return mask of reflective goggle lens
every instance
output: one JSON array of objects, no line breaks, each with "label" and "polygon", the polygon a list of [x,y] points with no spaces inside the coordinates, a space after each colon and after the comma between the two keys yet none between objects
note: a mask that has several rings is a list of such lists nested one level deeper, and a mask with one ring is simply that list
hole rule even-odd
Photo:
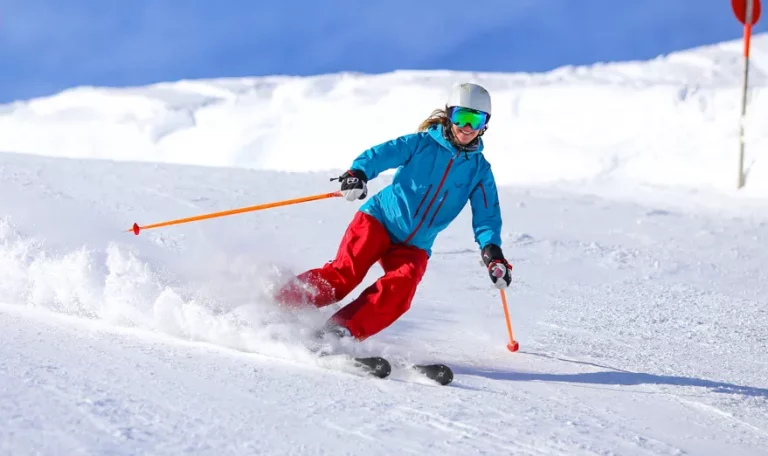
[{"label": "reflective goggle lens", "polygon": [[453,108],[451,111],[450,121],[457,126],[462,127],[468,124],[474,130],[479,130],[486,126],[488,118],[488,114],[480,111],[473,110],[466,108]]}]

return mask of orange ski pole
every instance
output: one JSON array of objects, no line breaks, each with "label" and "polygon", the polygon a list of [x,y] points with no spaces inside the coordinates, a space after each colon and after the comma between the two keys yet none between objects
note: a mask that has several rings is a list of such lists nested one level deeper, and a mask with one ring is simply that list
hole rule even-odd
[{"label": "orange ski pole", "polygon": [[519,343],[514,340],[511,322],[508,308],[505,290],[500,290],[501,294],[501,298],[507,326],[510,341],[507,345],[508,351],[515,352],[519,350]]},{"label": "orange ski pole", "polygon": [[324,199],[343,196],[339,190],[335,192],[315,195],[276,202],[263,204],[201,215],[179,219],[156,223],[143,226],[139,226],[136,222],[132,227],[125,231],[132,232],[137,236],[142,230],[167,226],[220,217],[283,206]]}]

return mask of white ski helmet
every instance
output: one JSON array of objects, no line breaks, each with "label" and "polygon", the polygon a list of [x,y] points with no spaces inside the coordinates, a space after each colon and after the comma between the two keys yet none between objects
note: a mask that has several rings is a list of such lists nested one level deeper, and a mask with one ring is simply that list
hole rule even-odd
[{"label": "white ski helmet", "polygon": [[471,83],[463,83],[454,87],[446,104],[446,108],[458,107],[462,107],[484,112],[491,116],[491,100],[490,95],[486,89],[479,85]]}]

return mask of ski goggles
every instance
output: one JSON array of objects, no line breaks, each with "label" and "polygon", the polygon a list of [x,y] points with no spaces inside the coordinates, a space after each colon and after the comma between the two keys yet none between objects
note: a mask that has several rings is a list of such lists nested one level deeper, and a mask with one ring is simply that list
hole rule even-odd
[{"label": "ski goggles", "polygon": [[450,109],[450,122],[460,127],[468,125],[474,130],[480,130],[486,126],[489,118],[488,114],[484,112],[462,107],[455,107]]}]

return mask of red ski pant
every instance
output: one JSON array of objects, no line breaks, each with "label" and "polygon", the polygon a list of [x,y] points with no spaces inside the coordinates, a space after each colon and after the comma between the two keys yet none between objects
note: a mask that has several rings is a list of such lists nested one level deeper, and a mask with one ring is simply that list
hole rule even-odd
[{"label": "red ski pant", "polygon": [[340,301],[362,282],[371,266],[378,261],[384,270],[384,275],[363,291],[361,295],[333,315],[332,321],[349,329],[353,336],[361,340],[377,333],[390,325],[409,309],[413,297],[426,269],[428,258],[426,251],[415,247],[392,243],[383,225],[373,217],[363,212],[358,212],[346,230],[334,260],[321,267],[300,274],[294,282],[288,284],[278,293],[277,298],[282,304],[293,305],[307,304],[323,307]]}]

